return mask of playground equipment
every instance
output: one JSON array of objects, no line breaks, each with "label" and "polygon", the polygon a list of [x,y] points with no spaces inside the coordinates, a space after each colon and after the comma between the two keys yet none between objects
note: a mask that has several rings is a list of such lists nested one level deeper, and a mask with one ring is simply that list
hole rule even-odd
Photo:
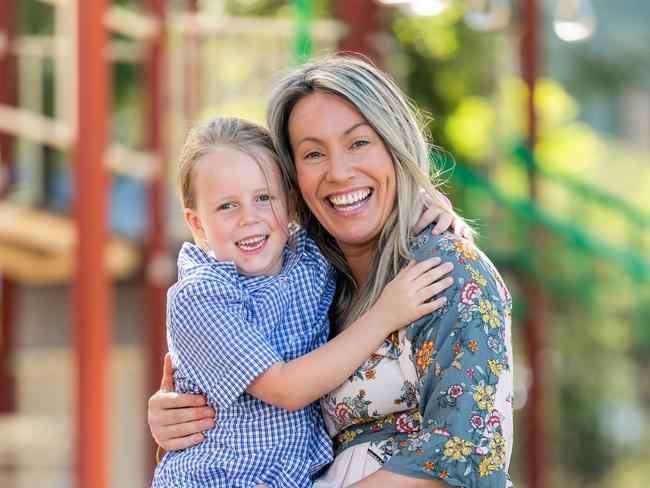
[{"label": "playground equipment", "polygon": [[[20,138],[27,162],[41,160],[41,145],[69,154],[77,149],[77,180],[80,185],[95,179],[97,185],[77,194],[80,210],[77,222],[65,216],[53,217],[37,210],[0,201],[0,254],[3,265],[2,334],[0,360],[11,356],[11,280],[39,279],[41,283],[74,279],[80,300],[100,305],[76,311],[79,366],[86,376],[78,378],[79,410],[89,414],[78,421],[78,486],[104,487],[107,483],[105,390],[107,336],[110,320],[108,279],[132,275],[140,270],[139,257],[143,255],[149,329],[151,386],[159,381],[164,329],[164,292],[172,269],[166,247],[168,238],[178,231],[165,223],[167,155],[176,154],[189,121],[225,107],[245,108],[247,117],[260,118],[266,79],[271,74],[341,39],[343,32],[340,22],[315,20],[311,0],[294,0],[295,19],[225,18],[196,10],[196,2],[187,1],[188,9],[165,12],[162,0],[149,0],[141,13],[106,4],[106,0],[34,0],[54,6],[54,36],[16,36],[9,8],[18,1],[1,0],[0,23],[5,33],[0,41],[0,115],[0,155],[4,163],[10,160],[6,137]],[[517,153],[528,172],[532,189],[540,178],[552,178],[576,194],[587,195],[625,215],[644,232],[645,248],[615,245],[545,211],[532,190],[530,199],[512,200],[483,176],[458,163],[453,175],[462,186],[483,189],[503,207],[538,229],[619,267],[644,286],[648,284],[647,232],[648,218],[625,204],[574,180],[543,171],[531,156],[530,147],[534,146],[535,120],[531,97],[528,147],[519,148]],[[144,253],[137,252],[131,242],[105,235],[107,210],[97,202],[105,199],[107,172],[141,182],[146,190],[149,228],[143,239]],[[141,74],[142,126],[147,128],[135,145],[106,140],[109,99],[107,61],[124,66],[145,66]],[[530,447],[531,487],[544,486],[543,434],[528,435],[537,446]],[[52,114],[44,115],[43,71],[45,62],[52,63],[55,79]],[[365,2],[344,2],[352,6],[341,15],[346,19],[371,17],[358,6]],[[76,266],[80,274],[74,275],[72,263],[77,239],[82,248],[93,250]],[[537,75],[534,55],[524,69],[529,86],[533,88]],[[0,372],[0,389],[4,401],[9,398],[14,385]],[[534,0],[525,0],[529,28],[537,26]],[[537,53],[535,29],[526,31],[529,53]],[[15,72],[21,91],[10,93],[7,73]],[[23,194],[25,203],[38,204],[39,190]],[[237,63],[245,77],[233,77],[225,65]],[[28,232],[17,233],[17,222],[32,222]],[[14,181],[8,168],[2,181],[5,190]],[[507,264],[525,271],[528,264],[521,259]],[[531,414],[531,429],[543,430],[543,424]],[[29,252],[23,262],[6,250]],[[541,373],[534,370],[536,388],[543,384]],[[39,180],[39,168],[22,161]],[[106,271],[96,268],[106,251]],[[16,60],[15,70],[6,67],[9,56]],[[533,354],[542,348],[539,343],[530,345]],[[544,323],[542,308],[535,324]],[[84,143],[93,152],[83,156]],[[111,39],[106,30],[120,35]],[[101,80],[85,77],[100,74]],[[91,235],[100,236],[100,240],[89,240]]]}]

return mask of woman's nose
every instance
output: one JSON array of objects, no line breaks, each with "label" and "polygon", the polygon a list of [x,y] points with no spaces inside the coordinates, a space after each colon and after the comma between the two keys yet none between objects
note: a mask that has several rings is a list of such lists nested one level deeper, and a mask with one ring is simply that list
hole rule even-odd
[{"label": "woman's nose", "polygon": [[331,182],[341,182],[353,178],[354,174],[354,166],[350,156],[349,156],[342,151],[331,154],[328,170],[328,180]]}]

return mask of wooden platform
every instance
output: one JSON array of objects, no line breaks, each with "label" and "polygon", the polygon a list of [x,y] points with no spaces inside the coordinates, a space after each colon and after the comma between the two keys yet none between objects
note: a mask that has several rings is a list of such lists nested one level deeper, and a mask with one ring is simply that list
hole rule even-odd
[{"label": "wooden platform", "polygon": [[[72,218],[19,205],[12,202],[0,201],[0,267],[3,274],[20,283],[34,285],[66,283],[71,280],[76,264],[75,258],[77,237],[75,224]],[[136,274],[140,265],[140,253],[137,246],[123,239],[113,238],[109,241],[106,252],[106,265],[112,279],[124,279]]]}]

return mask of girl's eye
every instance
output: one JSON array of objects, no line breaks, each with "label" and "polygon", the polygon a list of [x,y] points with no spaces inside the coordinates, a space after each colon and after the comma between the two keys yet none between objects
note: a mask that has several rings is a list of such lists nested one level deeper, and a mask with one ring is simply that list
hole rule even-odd
[{"label": "girl's eye", "polygon": [[272,200],[272,196],[268,194],[262,194],[257,197],[259,201],[263,201],[264,202]]},{"label": "girl's eye", "polygon": [[365,140],[358,140],[353,143],[351,147],[355,149],[366,145],[369,144],[369,141]]},{"label": "girl's eye", "polygon": [[233,208],[236,206],[232,203],[224,203],[218,207],[218,210],[228,210]]}]

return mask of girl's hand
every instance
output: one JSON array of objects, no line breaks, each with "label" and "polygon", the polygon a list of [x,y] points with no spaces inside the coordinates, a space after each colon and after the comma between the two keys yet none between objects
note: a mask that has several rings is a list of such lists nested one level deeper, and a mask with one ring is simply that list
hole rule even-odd
[{"label": "girl's hand", "polygon": [[432,235],[438,235],[447,230],[450,229],[456,234],[474,243],[475,232],[464,220],[454,213],[451,204],[445,195],[439,193],[440,198],[445,201],[449,202],[449,208],[445,208],[440,202],[436,201],[425,191],[421,191],[420,195],[425,205],[422,213],[418,220],[412,229],[412,234],[417,235],[429,225],[434,222],[437,222],[432,231]]},{"label": "girl's hand", "polygon": [[386,327],[388,333],[395,331],[444,306],[447,300],[445,296],[430,301],[433,297],[453,284],[453,278],[449,277],[440,279],[454,268],[451,262],[441,264],[440,257],[434,257],[419,263],[411,261],[401,270],[394,279],[387,284],[371,310]]},{"label": "girl's hand", "polygon": [[157,444],[167,451],[183,449],[201,443],[204,439],[204,435],[200,432],[213,428],[215,412],[213,408],[206,406],[206,399],[203,395],[179,394],[175,392],[173,370],[169,353],[165,357],[163,376],[160,389],[148,401],[148,423],[153,437]]}]

